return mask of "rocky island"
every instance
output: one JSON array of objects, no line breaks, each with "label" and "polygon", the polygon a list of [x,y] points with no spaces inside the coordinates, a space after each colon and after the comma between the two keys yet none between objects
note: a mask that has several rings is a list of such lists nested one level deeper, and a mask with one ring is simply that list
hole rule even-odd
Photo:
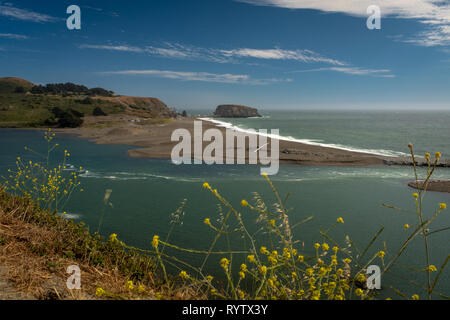
[{"label": "rocky island", "polygon": [[240,105],[219,105],[214,113],[215,118],[216,117],[225,118],[240,118],[257,117],[261,117],[256,108],[249,107]]}]

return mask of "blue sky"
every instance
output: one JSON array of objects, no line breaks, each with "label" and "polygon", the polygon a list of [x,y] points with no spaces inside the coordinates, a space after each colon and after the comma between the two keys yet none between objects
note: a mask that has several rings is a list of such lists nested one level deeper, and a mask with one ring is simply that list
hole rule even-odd
[{"label": "blue sky", "polygon": [[[263,109],[402,109],[406,108],[437,109],[450,109],[450,1],[432,0],[228,0],[74,1],[0,1],[0,76],[16,76],[38,83],[73,82],[93,87],[100,86],[120,94],[157,97],[178,110],[189,109],[214,109],[218,104],[231,103],[250,105]],[[66,26],[66,8],[73,3],[81,7],[82,30],[68,30]],[[381,30],[370,30],[366,27],[367,7],[372,4],[379,5],[382,15]]]}]

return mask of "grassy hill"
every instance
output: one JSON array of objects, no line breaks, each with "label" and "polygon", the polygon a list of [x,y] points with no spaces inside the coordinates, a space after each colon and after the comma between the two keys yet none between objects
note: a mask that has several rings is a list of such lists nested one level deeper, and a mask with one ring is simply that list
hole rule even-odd
[{"label": "grassy hill", "polygon": [[[79,93],[65,92],[61,94],[41,93],[32,95],[34,84],[26,80],[8,77],[10,78],[0,78],[0,127],[14,128],[35,127],[45,127],[58,126],[57,116],[55,117],[55,108],[80,118],[93,115],[94,110],[99,108],[106,114],[116,114],[125,113],[148,118],[166,118],[173,117],[173,112],[162,102],[155,98],[144,98],[121,96],[91,96]],[[25,89],[25,92],[17,92],[16,87],[21,87]]]},{"label": "grassy hill", "polygon": [[0,93],[14,93],[16,90],[16,88],[20,87],[24,88],[25,91],[29,91],[33,86],[36,86],[34,84],[26,80],[18,78],[10,77],[2,77],[4,78],[0,78]]}]

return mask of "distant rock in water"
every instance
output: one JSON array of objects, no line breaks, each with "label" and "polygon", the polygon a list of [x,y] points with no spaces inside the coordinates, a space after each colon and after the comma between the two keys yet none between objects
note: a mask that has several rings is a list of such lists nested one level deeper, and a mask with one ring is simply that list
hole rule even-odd
[{"label": "distant rock in water", "polygon": [[240,118],[257,117],[261,117],[256,108],[246,107],[248,106],[234,105],[221,105],[217,107],[215,113],[214,111],[214,116],[218,117],[227,118]]}]

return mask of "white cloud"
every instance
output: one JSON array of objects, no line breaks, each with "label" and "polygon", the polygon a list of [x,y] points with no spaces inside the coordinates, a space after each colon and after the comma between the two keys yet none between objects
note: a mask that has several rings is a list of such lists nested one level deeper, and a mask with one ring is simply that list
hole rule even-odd
[{"label": "white cloud", "polygon": [[328,12],[342,13],[354,16],[363,17],[367,17],[367,8],[371,5],[377,5],[381,8],[382,16],[387,17],[392,17],[404,19],[415,19],[425,25],[425,30],[409,41],[426,46],[445,45],[450,45],[450,2],[446,0],[345,0],[234,0],[239,2],[243,2],[255,5],[266,6],[273,6],[294,9],[310,9]]},{"label": "white cloud", "polygon": [[29,39],[29,37],[24,35],[15,34],[7,33],[0,33],[0,38],[14,39],[21,40]]},{"label": "white cloud", "polygon": [[167,58],[208,61],[220,63],[238,63],[237,59],[250,58],[264,60],[288,60],[306,63],[323,63],[335,65],[345,65],[346,63],[335,59],[324,57],[317,53],[310,50],[285,50],[277,48],[273,49],[263,49],[243,48],[227,50],[189,46],[185,46],[180,44],[176,44],[166,43],[164,47],[148,46],[144,48],[126,46],[124,45],[119,46],[103,45],[81,45],[80,48],[99,49],[117,51],[124,51],[144,53],[156,56]]},{"label": "white cloud", "polygon": [[225,56],[230,57],[241,57],[262,59],[275,60],[293,60],[302,62],[307,63],[324,63],[338,65],[345,65],[345,63],[334,59],[323,57],[316,53],[310,50],[293,50],[271,49],[262,49],[240,48],[242,49],[228,50],[223,50],[221,51]]},{"label": "white cloud", "polygon": [[80,45],[79,47],[81,48],[105,50],[114,51],[128,52],[143,53],[144,51],[143,49],[136,47],[129,46],[123,45],[115,45],[117,46],[109,45]]},{"label": "white cloud", "polygon": [[44,14],[39,13],[23,9],[16,8],[12,6],[12,5],[8,3],[3,3],[5,4],[0,3],[0,16],[10,17],[9,18],[40,23],[45,22],[54,22],[60,20],[60,19]]},{"label": "white cloud", "polygon": [[124,70],[122,71],[115,71],[103,72],[103,74],[128,75],[145,75],[177,80],[190,81],[213,82],[219,83],[242,84],[261,85],[279,82],[288,82],[292,79],[252,79],[249,75],[229,74],[230,73],[223,74],[219,74],[204,72],[185,72],[179,71],[157,70]]},{"label": "white cloud", "polygon": [[369,76],[381,77],[388,78],[393,78],[395,77],[389,69],[368,69],[356,67],[328,67],[326,68],[321,68],[306,70],[294,71],[290,73],[316,72],[323,71],[333,71],[352,75]]}]

